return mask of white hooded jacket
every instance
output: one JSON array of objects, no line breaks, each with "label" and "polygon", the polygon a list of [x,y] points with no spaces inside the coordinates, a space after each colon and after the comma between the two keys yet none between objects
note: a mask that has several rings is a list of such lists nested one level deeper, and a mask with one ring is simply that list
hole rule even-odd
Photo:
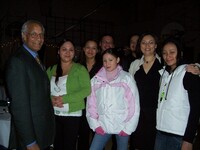
[{"label": "white hooded jacket", "polygon": [[119,134],[121,130],[130,135],[136,129],[138,122],[140,109],[139,104],[139,96],[137,87],[135,82],[133,78],[130,73],[123,71],[121,67],[118,65],[116,75],[112,81],[108,81],[106,77],[106,71],[103,66],[100,70],[91,80],[92,91],[90,96],[88,96],[87,100],[86,113],[87,119],[90,127],[94,132],[97,127],[101,126],[106,133],[111,134]]}]

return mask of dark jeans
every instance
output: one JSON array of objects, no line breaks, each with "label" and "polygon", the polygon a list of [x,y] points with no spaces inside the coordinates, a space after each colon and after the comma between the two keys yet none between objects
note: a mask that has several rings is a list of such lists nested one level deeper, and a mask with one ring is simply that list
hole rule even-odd
[{"label": "dark jeans", "polygon": [[153,150],[179,150],[181,149],[182,141],[182,136],[172,134],[159,131],[158,130],[156,136],[155,149]]}]

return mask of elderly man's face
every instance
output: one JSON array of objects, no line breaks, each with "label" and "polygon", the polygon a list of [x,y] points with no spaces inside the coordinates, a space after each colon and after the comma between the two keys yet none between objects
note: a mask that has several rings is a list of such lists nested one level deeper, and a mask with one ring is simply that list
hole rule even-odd
[{"label": "elderly man's face", "polygon": [[34,51],[39,51],[41,48],[44,42],[44,33],[41,26],[37,24],[32,24],[28,26],[28,28],[27,32],[23,33],[22,36],[23,40],[27,47]]}]

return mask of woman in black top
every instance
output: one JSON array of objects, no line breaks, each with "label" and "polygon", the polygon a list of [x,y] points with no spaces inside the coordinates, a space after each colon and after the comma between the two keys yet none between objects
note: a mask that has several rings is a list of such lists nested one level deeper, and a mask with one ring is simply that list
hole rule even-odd
[{"label": "woman in black top", "polygon": [[[85,44],[82,51],[80,63],[86,67],[89,73],[90,77],[90,79],[97,73],[102,66],[102,61],[99,53],[98,50],[97,42],[93,40],[87,40]],[[78,145],[78,150],[89,150],[89,145],[90,143],[89,138],[91,130],[90,130],[86,117],[86,113],[84,108],[79,130]]]},{"label": "woman in black top", "polygon": [[158,96],[159,84],[160,75],[158,71],[162,68],[162,66],[160,62],[160,57],[156,54],[157,42],[157,38],[154,34],[150,33],[146,33],[142,35],[141,35],[139,39],[138,40],[137,46],[136,48],[143,54],[141,58],[142,59],[137,59],[131,63],[131,65],[128,71],[132,74],[136,81],[138,87],[140,98],[140,113],[139,122],[136,131],[131,135],[130,144],[130,149],[132,150],[136,149],[143,150],[153,150],[154,148],[155,139],[156,131],[156,116],[157,100]]}]

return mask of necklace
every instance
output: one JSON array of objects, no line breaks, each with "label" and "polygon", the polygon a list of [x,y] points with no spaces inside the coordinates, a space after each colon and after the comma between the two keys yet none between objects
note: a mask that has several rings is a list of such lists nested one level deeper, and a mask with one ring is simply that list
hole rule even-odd
[{"label": "necklace", "polygon": [[153,59],[149,60],[145,60],[145,59],[144,57],[144,62],[147,64],[152,62],[156,59],[155,58],[154,56]]}]

